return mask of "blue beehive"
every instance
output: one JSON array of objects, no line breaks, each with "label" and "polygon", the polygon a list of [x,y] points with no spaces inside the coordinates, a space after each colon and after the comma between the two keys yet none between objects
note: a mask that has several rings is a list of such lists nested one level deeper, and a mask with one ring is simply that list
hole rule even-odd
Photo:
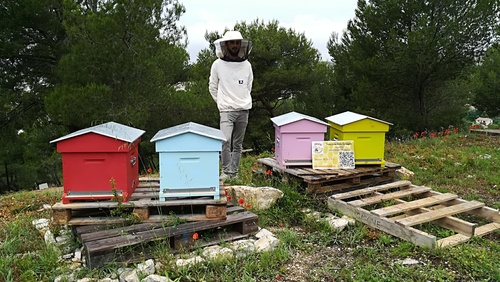
[{"label": "blue beehive", "polygon": [[156,150],[159,154],[160,174],[160,201],[164,201],[168,198],[179,197],[210,196],[217,200],[219,199],[219,154],[222,148],[222,142],[226,140],[224,135],[221,130],[194,123],[190,122],[158,131],[150,142],[156,142]]}]

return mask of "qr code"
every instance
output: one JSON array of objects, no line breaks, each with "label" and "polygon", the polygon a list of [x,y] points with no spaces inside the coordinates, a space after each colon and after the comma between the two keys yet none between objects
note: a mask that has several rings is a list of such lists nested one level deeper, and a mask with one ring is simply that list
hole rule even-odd
[{"label": "qr code", "polygon": [[354,151],[339,151],[339,164],[340,168],[350,169],[354,169],[355,167]]}]

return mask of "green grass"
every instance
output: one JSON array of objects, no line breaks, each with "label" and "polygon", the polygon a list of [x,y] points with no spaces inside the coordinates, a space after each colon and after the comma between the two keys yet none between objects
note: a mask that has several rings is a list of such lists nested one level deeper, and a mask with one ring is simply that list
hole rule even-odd
[{"label": "green grass", "polygon": [[[259,216],[259,226],[270,230],[280,239],[280,245],[271,252],[255,253],[243,258],[210,260],[200,264],[181,268],[175,266],[176,256],[159,243],[154,258],[163,265],[158,274],[166,276],[175,281],[500,281],[500,231],[481,238],[475,238],[458,246],[442,249],[429,249],[416,246],[411,243],[377,230],[372,229],[359,222],[341,231],[332,230],[328,224],[306,216],[303,210],[308,209],[324,213],[336,213],[329,210],[324,198],[306,194],[302,183],[287,179],[275,174],[254,173],[263,169],[257,162],[258,158],[272,156],[271,152],[257,156],[251,154],[243,158],[238,179],[232,180],[232,184],[275,187],[284,191],[284,196],[271,209],[256,212]],[[500,167],[500,138],[471,134],[450,134],[448,138],[418,139],[402,143],[387,143],[385,147],[385,160],[401,165],[416,173],[411,183],[428,186],[437,191],[453,193],[464,199],[482,201],[487,205],[498,209],[500,205],[500,181],[497,167]],[[31,224],[31,220],[42,217],[49,218],[51,213],[41,210],[42,204],[52,204],[60,200],[60,193],[44,193],[33,191],[0,196],[0,281],[53,281],[57,275],[71,272],[70,266],[58,260],[60,253],[53,248],[45,245],[43,238]],[[115,272],[121,265],[111,264],[96,270],[81,269],[76,278],[91,277],[96,280]],[[440,238],[451,235],[450,231],[431,224],[418,226]],[[420,263],[413,265],[403,265],[402,261],[408,258],[415,259]],[[181,255],[188,256],[190,252],[186,251]],[[57,228],[51,227],[57,233]]]}]

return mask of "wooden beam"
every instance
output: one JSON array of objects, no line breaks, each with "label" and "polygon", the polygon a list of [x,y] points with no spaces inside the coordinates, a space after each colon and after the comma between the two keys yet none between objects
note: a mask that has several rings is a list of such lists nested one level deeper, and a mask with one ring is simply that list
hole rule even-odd
[{"label": "wooden beam", "polygon": [[397,188],[406,187],[410,185],[412,183],[409,181],[398,181],[390,183],[376,186],[357,190],[349,192],[337,194],[332,195],[331,198],[335,200],[339,200],[351,198],[359,196],[368,195],[378,191],[383,191],[392,189]]},{"label": "wooden beam", "polygon": [[440,203],[458,198],[458,196],[450,193],[445,193],[447,194],[436,195],[429,197],[413,201],[401,203],[396,205],[386,207],[370,211],[370,212],[379,216],[387,216],[402,213],[415,209],[435,205]]},{"label": "wooden beam", "polygon": [[479,202],[475,201],[470,201],[472,202],[468,202],[431,211],[397,220],[396,223],[397,223],[403,226],[411,226],[427,222],[430,222],[435,220],[441,218],[452,215],[461,213],[482,207],[484,206],[484,203]]},{"label": "wooden beam", "polygon": [[358,207],[366,206],[386,201],[404,197],[417,194],[426,192],[432,189],[431,188],[425,187],[411,187],[411,188],[390,193],[378,195],[362,199],[347,202],[351,205]]},{"label": "wooden beam", "polygon": [[411,242],[419,246],[433,248],[436,246],[436,237],[424,232],[411,227],[407,227],[396,224],[393,221],[383,217],[379,217],[361,208],[351,206],[340,200],[336,200],[332,198],[328,198],[328,205],[330,209],[339,211],[346,215],[353,217],[357,220],[387,233]]}]

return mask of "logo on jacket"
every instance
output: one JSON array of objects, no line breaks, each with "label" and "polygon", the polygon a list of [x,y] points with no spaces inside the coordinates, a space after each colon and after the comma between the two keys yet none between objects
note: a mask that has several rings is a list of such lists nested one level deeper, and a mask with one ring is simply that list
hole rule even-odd
[{"label": "logo on jacket", "polygon": [[241,79],[239,80],[238,81],[238,82],[240,85],[243,84],[243,80]]}]

